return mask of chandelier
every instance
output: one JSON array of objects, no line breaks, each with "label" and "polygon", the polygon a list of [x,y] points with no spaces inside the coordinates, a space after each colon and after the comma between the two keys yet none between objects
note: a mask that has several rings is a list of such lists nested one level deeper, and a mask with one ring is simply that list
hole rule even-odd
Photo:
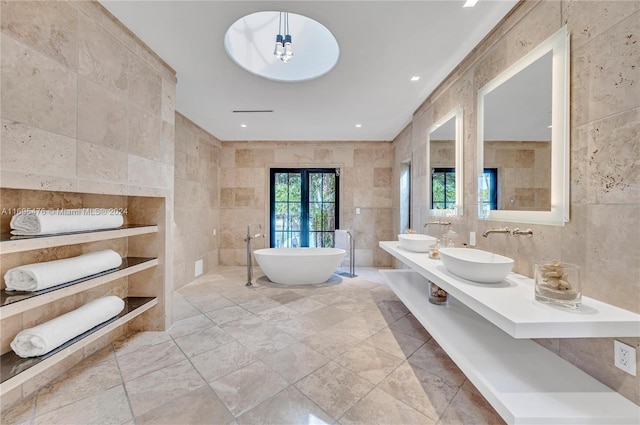
[{"label": "chandelier", "polygon": [[[289,12],[279,12],[279,26],[274,52],[274,56],[285,63],[289,62],[293,57],[292,38],[289,32]],[[283,37],[283,31],[285,35]]]}]

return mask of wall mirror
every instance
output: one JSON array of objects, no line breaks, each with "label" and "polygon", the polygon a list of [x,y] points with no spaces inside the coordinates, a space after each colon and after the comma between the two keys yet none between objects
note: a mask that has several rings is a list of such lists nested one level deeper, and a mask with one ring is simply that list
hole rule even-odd
[{"label": "wall mirror", "polygon": [[463,185],[463,164],[462,133],[463,113],[461,107],[457,107],[432,125],[427,131],[427,169],[429,173],[430,179],[427,185],[427,202],[432,216],[449,216],[462,215]]},{"label": "wall mirror", "polygon": [[569,38],[568,30],[565,26],[480,89],[478,95],[478,214],[480,219],[514,222],[561,225],[569,220]]}]

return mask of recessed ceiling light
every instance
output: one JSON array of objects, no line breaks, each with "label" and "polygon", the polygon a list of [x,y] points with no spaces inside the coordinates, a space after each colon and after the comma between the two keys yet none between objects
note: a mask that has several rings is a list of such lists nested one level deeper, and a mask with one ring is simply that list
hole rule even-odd
[{"label": "recessed ceiling light", "polygon": [[245,124],[240,124],[240,127],[245,128],[248,126]]},{"label": "recessed ceiling light", "polygon": [[418,81],[420,78],[420,76],[412,76],[410,80],[411,81]]},{"label": "recessed ceiling light", "polygon": [[355,126],[356,128],[360,128],[363,126],[360,124],[356,124]]},{"label": "recessed ceiling light", "polygon": [[474,7],[476,5],[479,0],[466,0],[465,4],[462,6],[466,8],[469,7]]},{"label": "recessed ceiling light", "polygon": [[552,125],[547,126],[548,129],[551,129],[552,127]]}]

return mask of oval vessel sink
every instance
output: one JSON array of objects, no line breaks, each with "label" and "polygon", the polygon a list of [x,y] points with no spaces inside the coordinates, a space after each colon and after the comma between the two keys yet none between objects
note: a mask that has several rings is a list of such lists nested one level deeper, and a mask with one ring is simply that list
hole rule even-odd
[{"label": "oval vessel sink", "polygon": [[414,252],[428,252],[429,247],[436,243],[437,238],[428,235],[422,234],[399,234],[398,237],[401,246],[406,250]]},{"label": "oval vessel sink", "polygon": [[514,260],[504,256],[481,250],[466,248],[442,248],[440,251],[440,256],[443,263],[447,270],[458,276],[475,282],[484,283],[497,283],[503,281],[511,271],[513,266]]}]

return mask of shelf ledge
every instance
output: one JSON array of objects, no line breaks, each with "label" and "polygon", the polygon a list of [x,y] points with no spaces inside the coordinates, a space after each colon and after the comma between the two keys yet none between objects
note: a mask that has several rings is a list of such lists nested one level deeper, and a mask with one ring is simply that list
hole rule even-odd
[{"label": "shelf ledge", "polygon": [[124,298],[125,308],[118,315],[80,335],[42,356],[30,358],[21,358],[12,351],[0,356],[0,394],[4,394],[22,384],[77,351],[136,317],[159,303],[156,297],[128,297]]},{"label": "shelf ledge", "polygon": [[135,225],[131,224],[115,229],[103,229],[99,230],[56,234],[29,236],[19,236],[7,234],[0,235],[0,254],[5,254],[68,245],[93,242],[126,237],[158,232],[158,225]]},{"label": "shelf ledge", "polygon": [[512,338],[457,300],[450,298],[449,305],[435,305],[428,302],[428,283],[424,277],[412,270],[380,270],[389,286],[417,319],[508,424],[640,424],[640,407],[571,364],[533,341]]},{"label": "shelf ledge", "polygon": [[382,241],[379,246],[423,276],[432,281],[475,312],[514,338],[581,338],[604,337],[640,337],[640,315],[588,297],[583,296],[582,306],[574,310],[553,306],[535,301],[534,294],[533,279],[511,272],[503,282],[495,284],[480,284],[455,276],[447,270],[440,260],[430,259],[426,253],[414,253],[402,249],[397,241]]},{"label": "shelf ledge", "polygon": [[4,290],[0,291],[0,320],[29,310],[63,298],[68,296],[76,294],[114,280],[119,279],[152,267],[158,264],[158,259],[154,258],[134,257],[127,257],[122,259],[122,264],[117,268],[109,270],[49,288],[38,291],[28,292],[10,291],[8,292]]}]

